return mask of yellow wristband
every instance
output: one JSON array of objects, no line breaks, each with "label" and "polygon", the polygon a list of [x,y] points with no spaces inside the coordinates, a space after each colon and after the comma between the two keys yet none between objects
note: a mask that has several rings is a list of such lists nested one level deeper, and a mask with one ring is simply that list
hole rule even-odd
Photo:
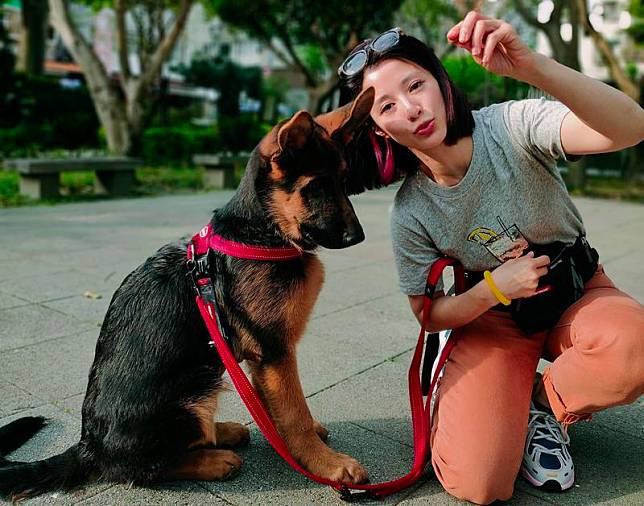
[{"label": "yellow wristband", "polygon": [[486,270],[484,273],[484,277],[490,288],[492,292],[498,301],[504,305],[507,306],[511,304],[511,300],[504,295],[499,289],[494,282],[492,277],[490,271]]}]

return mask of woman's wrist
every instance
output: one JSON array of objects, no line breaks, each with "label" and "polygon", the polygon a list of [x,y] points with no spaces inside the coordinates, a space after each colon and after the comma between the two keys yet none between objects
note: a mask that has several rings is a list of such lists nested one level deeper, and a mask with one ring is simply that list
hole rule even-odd
[{"label": "woman's wrist", "polygon": [[541,88],[540,84],[542,74],[549,64],[556,63],[553,59],[546,56],[540,53],[532,51],[529,58],[527,58],[524,64],[509,76],[514,79],[536,87]]},{"label": "woman's wrist", "polygon": [[484,279],[472,287],[468,292],[477,302],[477,306],[484,312],[497,305],[499,302],[490,288],[486,280]]}]

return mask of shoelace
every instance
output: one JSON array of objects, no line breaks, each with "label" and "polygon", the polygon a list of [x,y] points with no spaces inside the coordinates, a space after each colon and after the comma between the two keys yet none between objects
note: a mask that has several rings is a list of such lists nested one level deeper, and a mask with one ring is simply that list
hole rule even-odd
[{"label": "shoelace", "polygon": [[568,445],[570,441],[568,434],[562,430],[560,426],[553,416],[546,412],[531,408],[530,413],[529,427],[533,430],[534,435],[531,439],[534,446],[544,453],[555,455],[560,454],[561,448],[549,448],[535,442],[535,439],[541,439],[557,445]]}]

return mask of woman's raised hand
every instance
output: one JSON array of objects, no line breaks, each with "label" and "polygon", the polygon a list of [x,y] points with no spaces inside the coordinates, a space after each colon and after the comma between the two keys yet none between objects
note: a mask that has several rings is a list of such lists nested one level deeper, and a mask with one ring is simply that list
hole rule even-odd
[{"label": "woman's raised hand", "polygon": [[487,70],[499,75],[514,77],[529,66],[532,62],[535,53],[522,42],[511,25],[504,21],[487,17],[476,11],[470,11],[465,18],[450,29],[447,33],[447,38],[449,42],[467,50],[471,53],[475,61]]}]

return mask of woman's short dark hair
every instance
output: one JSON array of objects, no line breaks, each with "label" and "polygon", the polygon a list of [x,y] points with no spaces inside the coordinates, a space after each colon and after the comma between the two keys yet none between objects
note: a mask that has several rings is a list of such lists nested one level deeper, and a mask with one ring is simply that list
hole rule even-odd
[{"label": "woman's short dark hair", "polygon": [[[385,59],[401,59],[414,63],[429,71],[437,81],[445,104],[447,123],[447,133],[444,141],[446,145],[453,145],[461,138],[472,134],[474,127],[474,122],[470,105],[466,97],[459,89],[455,87],[442,64],[431,48],[417,38],[401,33],[399,41],[395,46],[381,52],[367,49],[367,60],[365,68],[372,66]],[[362,89],[364,70],[350,77],[341,76],[340,105],[350,102],[359,94]],[[359,44],[353,51],[365,46],[371,41],[367,40]]]}]

